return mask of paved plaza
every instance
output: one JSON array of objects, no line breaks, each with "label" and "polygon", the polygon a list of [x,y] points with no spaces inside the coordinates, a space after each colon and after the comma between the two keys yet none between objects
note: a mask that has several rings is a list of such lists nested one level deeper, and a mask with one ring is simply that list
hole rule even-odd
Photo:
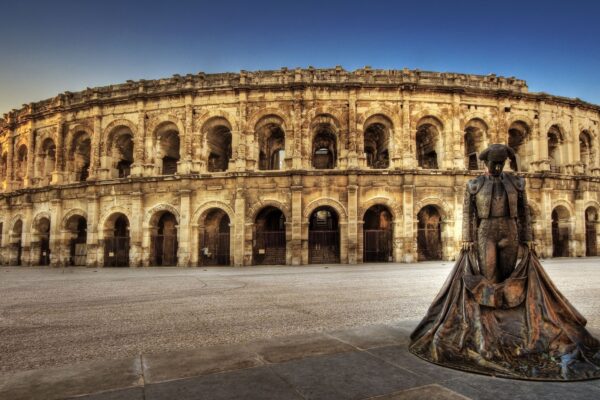
[{"label": "paved plaza", "polygon": [[[423,315],[452,267],[452,262],[412,264],[327,265],[295,267],[97,269],[0,268],[0,366],[5,380],[0,379],[0,393],[22,394],[22,398],[36,397],[27,390],[72,376],[74,366],[79,378],[70,377],[67,381],[80,386],[59,393],[74,395],[120,389],[96,398],[168,398],[172,390],[189,394],[190,398],[229,398],[237,390],[249,390],[246,385],[214,397],[195,396],[198,386],[215,390],[230,379],[240,382],[257,380],[282,391],[276,398],[368,398],[400,391],[405,394],[385,398],[419,398],[426,395],[432,398],[463,398],[458,393],[473,398],[487,398],[482,388],[506,387],[511,381],[467,375],[421,362],[406,352],[409,332]],[[543,265],[562,292],[588,319],[588,327],[597,334],[600,330],[600,258],[543,260]],[[325,388],[312,378],[331,370],[355,364],[357,369],[347,373],[366,376],[365,381],[352,388]],[[598,383],[579,383],[569,387],[576,393],[600,393]],[[531,386],[520,384],[526,394],[543,393],[544,383]],[[331,377],[340,386],[349,376]],[[80,377],[87,371],[94,377],[87,380]],[[381,371],[373,376],[365,373],[369,369]],[[340,391],[349,390],[348,396],[338,395]],[[179,383],[166,384],[175,378]],[[338,394],[329,396],[329,389]]]}]

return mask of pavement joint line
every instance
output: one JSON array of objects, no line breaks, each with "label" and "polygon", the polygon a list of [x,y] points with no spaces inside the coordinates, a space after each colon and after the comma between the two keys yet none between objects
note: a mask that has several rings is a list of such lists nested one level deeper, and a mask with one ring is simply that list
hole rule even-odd
[{"label": "pavement joint line", "polygon": [[277,376],[283,381],[301,398],[306,400],[307,398],[300,392],[296,386],[295,386],[290,382],[283,376],[281,375],[270,366],[273,364],[265,365],[266,369],[267,368],[273,373]]}]

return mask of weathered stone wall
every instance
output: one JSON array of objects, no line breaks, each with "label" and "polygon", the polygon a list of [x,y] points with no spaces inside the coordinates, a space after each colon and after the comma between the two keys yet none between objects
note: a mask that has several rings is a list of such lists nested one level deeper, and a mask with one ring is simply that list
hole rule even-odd
[{"label": "weathered stone wall", "polygon": [[[600,157],[598,142],[600,107],[572,99],[527,92],[525,82],[513,78],[407,71],[384,71],[367,68],[349,73],[339,68],[248,72],[238,74],[192,75],[154,81],[141,81],[67,94],[10,112],[0,122],[0,177],[2,184],[0,256],[3,265],[16,264],[19,251],[22,265],[39,264],[44,218],[50,221],[50,264],[56,266],[72,264],[77,215],[87,221],[85,265],[103,266],[116,215],[125,215],[129,224],[129,266],[151,265],[160,216],[169,211],[177,220],[177,265],[199,265],[205,219],[213,208],[222,209],[229,219],[229,256],[232,265],[252,265],[256,215],[266,207],[277,207],[285,217],[285,260],[290,266],[309,263],[309,223],[312,212],[326,206],[337,215],[339,223],[339,258],[342,263],[361,263],[365,252],[364,214],[371,206],[384,205],[392,216],[392,261],[408,262],[417,260],[418,215],[421,208],[433,205],[442,223],[431,228],[440,234],[442,259],[453,259],[460,245],[464,182],[482,171],[470,170],[464,134],[474,135],[475,154],[491,143],[513,143],[518,138],[519,169],[526,176],[538,251],[548,257],[553,255],[553,232],[567,232],[569,256],[599,255]],[[262,143],[274,126],[284,132],[285,141],[281,170],[259,170]],[[312,167],[316,138],[329,138],[335,169],[316,169]],[[364,132],[373,127],[381,139],[376,149],[366,142]],[[176,156],[176,174],[163,175],[170,154]],[[437,169],[419,167],[422,157],[434,157]],[[597,226],[595,242],[586,237],[586,227]],[[586,222],[586,210],[595,209],[596,220]],[[131,157],[121,155],[128,142],[134,148]],[[125,178],[119,163],[131,158]]]}]

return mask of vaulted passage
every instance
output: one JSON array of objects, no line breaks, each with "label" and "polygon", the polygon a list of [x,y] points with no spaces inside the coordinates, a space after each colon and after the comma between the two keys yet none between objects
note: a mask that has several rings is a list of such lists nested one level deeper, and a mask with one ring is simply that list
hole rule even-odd
[{"label": "vaulted passage", "polygon": [[364,217],[363,234],[363,262],[388,262],[393,261],[393,241],[393,231],[392,216],[386,206],[376,205],[369,208],[366,212]]},{"label": "vaulted passage", "polygon": [[178,163],[180,160],[180,143],[179,132],[175,124],[168,122],[160,125],[157,130],[156,137],[158,146],[157,151],[160,162],[160,170],[162,175],[172,175],[178,173]]},{"label": "vaulted passage", "polygon": [[586,256],[598,256],[597,248],[598,250],[597,241],[598,212],[598,211],[595,207],[588,207],[585,213],[585,234],[586,252]]},{"label": "vaulted passage", "polygon": [[285,216],[278,208],[269,206],[260,211],[256,217],[255,226],[255,235],[253,243],[253,255],[254,263],[260,265],[272,265],[285,264],[286,260],[286,247]]},{"label": "vaulted passage", "polygon": [[312,212],[309,221],[309,263],[313,264],[326,263],[340,263],[340,243],[339,220],[337,213],[330,207],[324,206],[318,208]]},{"label": "vaulted passage", "polygon": [[442,149],[440,139],[442,127],[440,123],[434,118],[430,117],[426,117],[419,122],[416,135],[416,147],[418,166],[424,169],[438,169],[440,164],[439,156]]},{"label": "vaulted passage", "polygon": [[315,128],[312,147],[312,166],[316,169],[332,169],[336,167],[337,153],[337,138],[335,132],[335,130],[331,124],[327,123],[319,123]]},{"label": "vaulted passage", "polygon": [[367,166],[374,169],[383,169],[389,167],[389,143],[392,130],[392,124],[385,116],[377,115],[372,117],[365,123],[364,138],[364,150]]},{"label": "vaulted passage", "polygon": [[22,257],[23,249],[22,244],[23,222],[19,218],[15,223],[12,229],[10,240],[11,244],[11,260],[13,260],[13,264],[18,266],[22,265]]},{"label": "vaulted passage", "polygon": [[430,205],[422,208],[418,214],[417,241],[418,261],[438,260],[442,259],[441,216],[436,207]]},{"label": "vaulted passage", "polygon": [[285,151],[285,134],[282,125],[283,121],[279,118],[274,116],[263,118],[257,125],[256,134],[258,138],[259,150],[259,164],[258,166],[260,170],[280,170],[284,169]]},{"label": "vaulted passage", "polygon": [[32,260],[34,264],[36,263],[41,266],[50,265],[50,220],[44,217],[39,219],[36,223],[34,227],[32,246],[33,252],[38,254],[38,260]]},{"label": "vaulted passage", "polygon": [[170,212],[164,211],[152,218],[156,221],[152,224],[151,244],[152,250],[152,260],[151,264],[158,266],[177,266],[177,260],[178,243],[177,234],[177,222],[176,217]]},{"label": "vaulted passage", "polygon": [[69,245],[70,265],[77,266],[86,266],[87,250],[87,222],[85,218],[79,215],[75,215],[70,217],[66,224]]},{"label": "vaulted passage", "polygon": [[553,257],[569,257],[570,226],[570,215],[568,210],[562,206],[557,206],[552,212],[552,239]]},{"label": "vaulted passage", "polygon": [[68,165],[71,176],[71,180],[81,182],[86,181],[89,175],[90,162],[91,158],[91,136],[86,132],[82,131],[75,134],[68,155]]},{"label": "vaulted passage", "polygon": [[528,166],[522,161],[526,159],[526,149],[530,134],[531,129],[524,121],[515,121],[510,126],[508,132],[508,146],[514,150],[516,157],[516,161],[511,161],[510,166],[513,171],[528,171]]},{"label": "vaulted passage", "polygon": [[111,267],[125,267],[129,266],[129,253],[130,243],[129,222],[127,218],[124,214],[118,213],[110,217],[106,223],[104,242],[104,266]]},{"label": "vaulted passage", "polygon": [[200,253],[199,260],[200,265],[226,266],[231,264],[230,253],[230,219],[226,212],[217,208],[212,208],[206,215],[205,219],[201,223],[200,229],[199,248]]}]

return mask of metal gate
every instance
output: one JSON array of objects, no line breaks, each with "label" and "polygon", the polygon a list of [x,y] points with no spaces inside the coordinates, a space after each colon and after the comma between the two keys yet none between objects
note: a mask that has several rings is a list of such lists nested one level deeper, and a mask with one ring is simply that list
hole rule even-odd
[{"label": "metal gate", "polygon": [[419,227],[417,230],[418,261],[437,260],[442,260],[442,249],[441,230],[439,224],[428,224],[427,227]]},{"label": "metal gate", "polygon": [[284,230],[276,231],[264,231],[256,233],[256,239],[254,253],[254,263],[262,265],[277,265],[286,263],[286,234]]},{"label": "metal gate", "polygon": [[152,244],[153,264],[159,266],[173,266],[177,265],[177,255],[178,243],[176,235],[156,235],[152,237]]},{"label": "metal gate", "polygon": [[392,234],[391,230],[387,230],[378,229],[376,230],[364,230],[364,262],[388,262],[392,261]]},{"label": "metal gate", "polygon": [[21,240],[19,240],[16,245],[17,246],[17,250],[16,265],[19,266],[21,265],[22,251],[22,244]]},{"label": "metal gate", "polygon": [[230,232],[220,233],[206,233],[206,231],[202,237],[200,249],[200,261],[201,265],[230,265]]},{"label": "metal gate", "polygon": [[340,263],[340,256],[339,231],[335,230],[324,230],[322,231],[309,231],[309,263],[313,264],[324,263]]},{"label": "metal gate", "polygon": [[50,252],[49,239],[47,238],[42,238],[40,241],[40,256],[39,265],[44,266],[49,265],[50,263]]},{"label": "metal gate", "polygon": [[87,250],[87,246],[85,242],[83,243],[77,242],[77,238],[71,241],[71,247],[70,251],[71,257],[71,265],[76,266],[85,266],[86,264]]},{"label": "metal gate", "polygon": [[129,260],[130,238],[127,236],[112,236],[104,239],[104,266],[109,267],[125,267],[129,266]]}]

